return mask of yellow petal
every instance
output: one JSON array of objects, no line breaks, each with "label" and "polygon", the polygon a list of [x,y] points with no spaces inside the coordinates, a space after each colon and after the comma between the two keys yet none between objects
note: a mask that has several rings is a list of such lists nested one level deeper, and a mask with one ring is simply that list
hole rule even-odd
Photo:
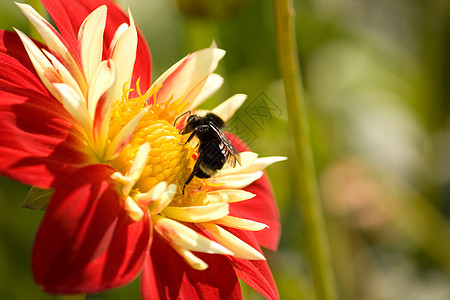
[{"label": "yellow petal", "polygon": [[102,58],[103,46],[103,37],[106,21],[106,17],[107,9],[106,5],[102,5],[95,10],[85,19],[80,27],[78,34],[78,39],[80,42],[82,66],[88,82],[92,79]]},{"label": "yellow petal", "polygon": [[157,215],[152,216],[154,228],[158,233],[170,243],[182,248],[194,251],[214,254],[233,255],[233,252],[219,244],[209,239],[186,226],[174,220]]},{"label": "yellow petal", "polygon": [[230,216],[227,216],[215,221],[216,224],[238,229],[244,230],[255,231],[259,231],[269,227],[265,224],[258,222],[246,219]]},{"label": "yellow petal", "polygon": [[165,208],[162,212],[164,215],[170,218],[181,221],[198,223],[196,222],[207,222],[221,218],[229,214],[229,207],[228,203],[215,203],[217,204],[204,205],[200,206],[180,207],[175,207],[169,206]]},{"label": "yellow petal", "polygon": [[237,237],[221,227],[211,223],[202,224],[215,239],[221,244],[231,250],[234,254],[233,256],[244,259],[255,260],[265,260],[264,256],[258,251]]}]

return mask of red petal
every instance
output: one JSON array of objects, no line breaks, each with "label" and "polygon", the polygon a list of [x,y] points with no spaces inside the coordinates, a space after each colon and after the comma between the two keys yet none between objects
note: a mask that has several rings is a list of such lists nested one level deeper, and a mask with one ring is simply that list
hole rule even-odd
[{"label": "red petal", "polygon": [[66,112],[61,104],[54,99],[30,90],[26,90],[10,86],[0,86],[0,173],[24,183],[44,188],[51,187],[55,181],[61,180],[65,175],[90,162],[92,158],[81,136],[72,123],[70,115]]},{"label": "red petal", "polygon": [[[277,249],[281,232],[281,228],[279,212],[275,201],[272,188],[266,174],[258,180],[254,182],[244,189],[249,192],[257,195],[253,198],[245,201],[230,204],[230,215],[238,217],[245,218],[264,223],[270,227],[268,228],[254,233],[260,245],[274,251]],[[240,139],[233,135],[226,133],[230,140],[240,152],[245,151],[249,151],[249,149]]]},{"label": "red petal", "polygon": [[208,269],[201,271],[193,270],[158,234],[154,234],[153,240],[150,254],[152,258],[147,259],[143,270],[141,286],[143,300],[144,299],[242,299],[240,287],[235,273],[229,262],[225,256],[197,253],[196,254],[209,265]]},{"label": "red petal", "polygon": [[106,165],[92,165],[74,172],[66,181],[56,187],[55,192],[37,234],[33,252],[32,262],[35,279],[39,286],[46,292],[61,294],[75,294],[96,292],[126,284],[135,278],[139,273],[142,267],[145,254],[148,250],[150,238],[149,216],[147,212],[142,220],[136,222],[131,219],[120,204],[120,199],[114,181],[110,178],[114,170]]},{"label": "red petal", "polygon": [[[108,49],[115,32],[120,25],[129,21],[128,16],[117,5],[110,1],[104,0],[42,0],[42,2],[57,26],[72,52],[79,54],[79,47],[77,41],[78,31],[84,19],[93,11],[101,5],[107,5],[108,10],[106,27],[104,34],[104,54]],[[138,43],[136,60],[134,70],[134,74],[132,80],[132,87],[139,76],[140,78],[140,86],[143,93],[150,87],[151,81],[151,59],[150,52],[142,34],[138,29]]]},{"label": "red petal", "polygon": [[[38,77],[20,39],[16,33],[0,30],[0,84],[15,86],[36,91],[48,96],[48,92]],[[38,44],[41,49],[43,46]]]},{"label": "red petal", "polygon": [[[266,260],[249,260],[232,257],[230,255],[230,259],[239,278],[260,293],[267,299],[279,299],[277,288],[269,267]],[[238,237],[256,249],[261,250],[258,246],[259,242],[255,237],[253,232],[244,231],[224,227],[230,232]]]}]

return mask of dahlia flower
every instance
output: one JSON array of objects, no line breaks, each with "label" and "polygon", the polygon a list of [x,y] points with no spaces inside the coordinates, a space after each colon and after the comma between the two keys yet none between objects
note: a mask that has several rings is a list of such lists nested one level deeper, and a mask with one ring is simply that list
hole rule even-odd
[{"label": "dahlia flower", "polygon": [[[0,174],[33,186],[25,205],[32,208],[45,207],[46,212],[37,233],[32,256],[32,267],[35,280],[43,291],[58,294],[80,294],[97,292],[127,284],[141,274],[141,292],[144,299],[242,298],[238,277],[269,299],[278,299],[277,289],[260,246],[275,250],[279,239],[279,217],[270,186],[263,169],[283,157],[259,158],[232,135],[227,135],[241,153],[241,164],[233,168],[226,167],[209,179],[195,178],[182,190],[198,157],[197,142],[186,143],[187,136],[179,134],[187,119],[182,119],[174,125],[175,119],[184,112],[193,111],[222,84],[223,78],[213,72],[226,51],[214,47],[203,49],[188,55],[169,69],[151,84],[151,62],[149,50],[132,17],[107,0],[42,0],[43,4],[56,25],[58,31],[29,5],[17,4],[42,37],[45,44],[34,41],[18,29],[14,32],[0,31]],[[238,93],[212,111],[226,121],[245,100],[245,96]]]}]

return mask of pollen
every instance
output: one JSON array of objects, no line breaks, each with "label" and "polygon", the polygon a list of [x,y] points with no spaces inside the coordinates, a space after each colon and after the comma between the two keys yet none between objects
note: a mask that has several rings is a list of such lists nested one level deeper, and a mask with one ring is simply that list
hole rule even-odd
[{"label": "pollen", "polygon": [[[152,189],[155,185],[161,182],[165,182],[169,185],[174,184],[182,187],[191,172],[195,162],[193,158],[194,149],[188,145],[182,144],[184,138],[174,126],[173,121],[177,112],[172,112],[159,106],[158,104],[149,104],[151,106],[141,119],[130,140],[122,150],[119,156],[111,161],[111,165],[124,175],[132,165],[140,146],[146,143],[150,144],[150,150],[145,166],[141,175],[134,186],[134,192],[145,193]],[[113,109],[112,117],[110,123],[110,129],[113,134],[117,132],[141,110],[149,105],[145,100],[149,96],[138,93],[139,97],[130,99],[126,96],[116,102]],[[124,90],[124,95],[127,95],[129,91]]]}]

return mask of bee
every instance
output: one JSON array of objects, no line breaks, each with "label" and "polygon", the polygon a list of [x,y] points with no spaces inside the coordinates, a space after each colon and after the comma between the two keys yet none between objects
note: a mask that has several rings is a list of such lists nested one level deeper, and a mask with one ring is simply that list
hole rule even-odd
[{"label": "bee", "polygon": [[[195,135],[199,140],[198,150],[199,154],[198,158],[190,175],[184,184],[182,191],[183,195],[186,186],[190,183],[194,176],[201,178],[209,178],[217,173],[228,162],[230,166],[234,168],[237,162],[241,166],[241,159],[238,151],[224,133],[225,122],[217,115],[208,111],[192,114],[187,118],[185,127],[178,132],[183,135],[191,133],[189,137],[183,145],[189,143]],[[191,112],[189,111],[176,118],[174,126],[178,119],[185,114]]]}]

